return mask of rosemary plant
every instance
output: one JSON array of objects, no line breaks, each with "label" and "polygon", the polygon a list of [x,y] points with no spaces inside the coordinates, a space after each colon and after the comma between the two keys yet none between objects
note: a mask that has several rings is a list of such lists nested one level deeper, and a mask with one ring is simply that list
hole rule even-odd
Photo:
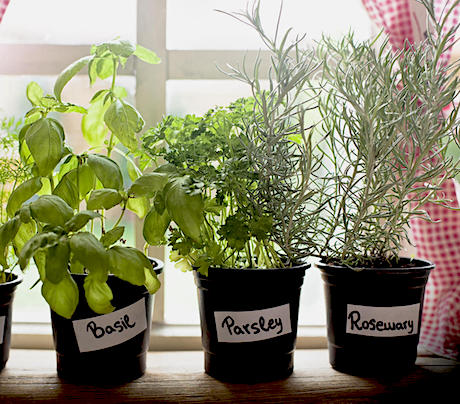
[{"label": "rosemary plant", "polygon": [[423,0],[434,29],[427,33],[426,40],[416,45],[406,43],[404,49],[394,54],[387,51],[388,38],[380,47],[373,41],[357,42],[351,34],[337,42],[324,37],[320,44],[318,54],[323,63],[322,79],[325,87],[318,106],[323,117],[321,128],[325,135],[324,156],[331,175],[328,179],[328,193],[334,196],[325,207],[322,217],[321,234],[323,247],[319,255],[327,262],[337,262],[352,266],[377,265],[396,261],[404,240],[409,240],[407,229],[411,218],[416,217],[431,220],[423,206],[429,202],[448,206],[449,202],[440,191],[444,182],[458,172],[459,160],[446,155],[447,144],[458,134],[458,106],[454,103],[459,87],[459,60],[447,65],[440,63],[440,56],[452,44],[451,40],[458,26],[444,33],[443,28],[446,19],[436,23],[432,2]]},{"label": "rosemary plant", "polygon": [[[206,273],[209,266],[230,267],[276,268],[290,266],[311,254],[315,247],[314,240],[321,210],[316,200],[321,196],[313,174],[321,168],[321,159],[316,153],[307,112],[316,104],[307,91],[307,82],[318,67],[313,53],[299,49],[302,38],[290,39],[290,29],[282,37],[277,28],[273,38],[262,27],[258,2],[244,12],[229,15],[255,29],[268,49],[271,59],[271,64],[266,87],[261,77],[261,58],[249,69],[244,62],[242,69],[229,66],[228,76],[250,85],[252,98],[238,100],[226,108],[212,109],[202,117],[188,116],[184,118],[168,117],[144,137],[144,145],[148,154],[155,159],[162,156],[166,161],[168,166],[158,167],[157,172],[168,172],[168,183],[158,194],[159,208],[151,212],[153,219],[144,221],[144,236],[154,244],[162,238],[164,231],[154,237],[148,237],[158,227],[171,230],[169,242],[173,250],[172,257],[186,269],[197,266],[200,272]],[[171,198],[171,182],[177,182],[180,177],[185,192]],[[177,212],[177,206],[181,206],[187,216],[183,219]],[[192,207],[192,197],[196,198],[194,202],[196,207]],[[196,232],[190,231],[192,222]]]}]

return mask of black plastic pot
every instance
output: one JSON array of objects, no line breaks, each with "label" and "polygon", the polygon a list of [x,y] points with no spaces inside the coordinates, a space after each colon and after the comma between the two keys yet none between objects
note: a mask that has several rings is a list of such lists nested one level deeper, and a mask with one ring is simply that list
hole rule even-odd
[{"label": "black plastic pot", "polygon": [[427,261],[401,258],[397,268],[367,268],[356,270],[335,265],[318,264],[325,284],[329,355],[330,364],[336,369],[348,373],[363,375],[406,373],[415,363],[420,332],[424,293],[430,270],[435,266]]},{"label": "black plastic pot", "polygon": [[9,356],[11,338],[12,308],[15,289],[21,283],[23,279],[21,275],[11,274],[7,275],[7,279],[12,279],[7,282],[0,284],[0,371],[4,368],[8,360]]},{"label": "black plastic pot", "polygon": [[300,293],[306,269],[311,265],[306,264],[290,268],[280,269],[232,269],[210,268],[208,277],[195,272],[195,282],[198,288],[198,294],[206,373],[220,380],[242,383],[252,383],[285,378],[293,372],[293,355],[296,341]]},{"label": "black plastic pot", "polygon": [[[149,344],[152,304],[152,297],[144,286],[135,286],[110,274],[107,282],[113,292],[114,297],[111,303],[115,307],[115,311],[106,315],[98,315],[89,308],[85,299],[83,286],[86,275],[82,274],[71,274],[77,284],[80,292],[79,303],[71,319],[64,318],[51,310],[51,315],[54,343],[57,356],[57,368],[58,376],[74,383],[105,384],[119,384],[133,380],[143,375],[146,368],[146,355]],[[163,264],[160,260],[154,259],[156,265],[154,269],[158,275],[163,271]]]}]

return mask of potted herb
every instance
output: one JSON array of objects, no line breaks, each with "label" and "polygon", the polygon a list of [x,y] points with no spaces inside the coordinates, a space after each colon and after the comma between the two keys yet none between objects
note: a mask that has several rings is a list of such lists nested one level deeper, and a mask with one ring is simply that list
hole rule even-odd
[{"label": "potted herb", "polygon": [[[54,95],[46,95],[36,82],[27,86],[27,96],[33,107],[25,116],[25,124],[19,134],[19,147],[22,161],[31,167],[33,177],[20,183],[9,197],[6,210],[10,220],[0,229],[6,236],[2,240],[4,246],[11,242],[18,257],[19,266],[24,270],[32,259],[38,270],[42,294],[50,306],[54,339],[57,355],[57,368],[59,376],[74,381],[86,381],[91,383],[127,381],[144,374],[146,353],[149,341],[151,310],[151,295],[161,286],[156,276],[163,266],[159,260],[150,260],[138,249],[124,245],[123,237],[125,229],[120,223],[127,209],[139,212],[139,200],[133,187],[126,187],[120,166],[113,158],[114,152],[128,154],[137,148],[137,134],[145,124],[138,111],[125,100],[126,90],[116,86],[117,69],[132,55],[150,63],[159,63],[158,59],[153,52],[125,41],[118,40],[92,47],[91,55],[78,60],[66,68],[58,77],[54,86]],[[61,93],[66,84],[85,66],[91,80],[111,78],[109,88],[97,92],[90,101],[88,109],[62,100]],[[82,134],[92,147],[88,151],[76,154],[65,144],[65,129],[52,115],[72,112],[83,114]],[[105,212],[118,206],[122,209],[118,219],[111,222]],[[15,224],[14,231],[5,231],[10,222]]]},{"label": "potted herb", "polygon": [[0,219],[1,226],[0,229],[0,370],[4,368],[9,357],[9,353],[11,337],[12,307],[15,289],[22,281],[22,276],[13,273],[9,268],[12,266],[12,253],[7,247],[7,241],[11,234],[15,232],[19,224],[16,220],[9,221],[6,212],[6,204],[9,196],[17,183],[25,180],[30,177],[30,171],[20,160],[17,156],[16,152],[19,128],[20,123],[13,118],[9,119],[3,118],[0,122]]},{"label": "potted herb", "polygon": [[[327,145],[323,147],[329,170],[327,193],[334,196],[325,207],[318,227],[323,247],[319,254],[322,260],[318,266],[325,282],[330,360],[333,367],[343,371],[367,374],[374,372],[393,373],[413,366],[416,358],[425,284],[434,264],[423,260],[399,257],[403,242],[409,241],[408,230],[410,218],[419,217],[430,220],[423,208],[425,203],[449,204],[439,192],[443,183],[458,172],[459,160],[446,156],[446,146],[458,130],[458,106],[453,102],[458,92],[458,62],[448,67],[440,63],[440,55],[448,47],[457,27],[445,33],[442,25],[435,22],[432,3],[423,1],[433,22],[433,32],[428,32],[426,41],[418,45],[406,44],[406,48],[395,54],[387,51],[387,40],[380,47],[371,41],[358,42],[350,35],[337,42],[324,37],[319,46],[319,54],[324,66],[322,77],[324,89],[319,108],[323,118],[321,125]],[[443,109],[451,104],[452,109],[448,115],[443,114]]]},{"label": "potted herb", "polygon": [[312,184],[314,172],[320,168],[320,160],[314,152],[307,117],[312,102],[304,88],[308,78],[315,70],[312,54],[299,49],[300,38],[290,43],[289,35],[269,37],[260,26],[259,5],[234,17],[256,29],[270,51],[272,63],[267,88],[263,87],[259,74],[260,60],[253,68],[231,69],[229,75],[250,85],[254,97],[236,100],[227,107],[210,109],[204,116],[165,117],[161,123],[143,136],[145,151],[142,163],[156,168],[144,179],[151,182],[152,207],[144,220],[144,236],[148,243],[155,245],[167,242],[172,249],[171,258],[182,270],[193,270],[199,294],[200,313],[206,372],[216,378],[237,382],[253,382],[287,377],[293,371],[293,355],[297,331],[299,297],[305,271],[309,266],[304,260],[312,251],[309,241],[315,237],[315,226],[319,219],[320,209],[314,201],[319,193]]}]

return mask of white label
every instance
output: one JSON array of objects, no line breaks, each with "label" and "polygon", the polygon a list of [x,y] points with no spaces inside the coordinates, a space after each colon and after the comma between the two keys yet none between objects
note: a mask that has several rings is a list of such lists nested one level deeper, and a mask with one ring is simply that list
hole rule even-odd
[{"label": "white label", "polygon": [[147,318],[144,298],[131,305],[108,314],[79,320],[72,321],[80,352],[87,352],[99,350],[120,344],[136,336],[147,328]]},{"label": "white label", "polygon": [[420,303],[411,305],[390,307],[376,307],[347,304],[347,315],[346,332],[350,334],[354,334],[379,337],[395,337],[415,335],[418,333],[418,327],[420,308]]},{"label": "white label", "polygon": [[2,344],[4,339],[5,327],[5,321],[6,317],[4,316],[0,316],[0,344]]},{"label": "white label", "polygon": [[261,310],[230,312],[225,311],[214,312],[218,341],[234,343],[258,341],[274,338],[286,334],[291,333],[290,308],[289,303],[281,306]]}]

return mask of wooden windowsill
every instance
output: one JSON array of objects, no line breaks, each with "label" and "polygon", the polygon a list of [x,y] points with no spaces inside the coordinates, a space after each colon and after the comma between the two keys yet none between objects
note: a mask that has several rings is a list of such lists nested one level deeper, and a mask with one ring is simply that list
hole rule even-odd
[{"label": "wooden windowsill", "polygon": [[458,383],[460,379],[460,367],[458,362],[428,355],[419,356],[416,367],[405,376],[389,377],[385,379],[356,377],[335,371],[329,366],[327,353],[325,349],[309,350],[297,350],[295,356],[295,369],[293,375],[285,380],[251,385],[222,383],[205,374],[203,370],[203,353],[198,351],[166,352],[152,352],[148,353],[147,372],[142,378],[120,386],[97,387],[84,385],[74,385],[63,382],[57,377],[55,369],[55,352],[50,350],[29,350],[13,349],[6,367],[0,375],[0,402],[4,404],[31,401],[37,402],[50,401],[61,403],[69,401],[87,403],[98,401],[122,403],[136,401],[167,403],[195,403],[208,402],[247,403],[262,402],[266,403],[317,402],[332,403],[355,402],[385,402],[398,403],[404,401],[408,403],[445,402],[458,395]]}]

